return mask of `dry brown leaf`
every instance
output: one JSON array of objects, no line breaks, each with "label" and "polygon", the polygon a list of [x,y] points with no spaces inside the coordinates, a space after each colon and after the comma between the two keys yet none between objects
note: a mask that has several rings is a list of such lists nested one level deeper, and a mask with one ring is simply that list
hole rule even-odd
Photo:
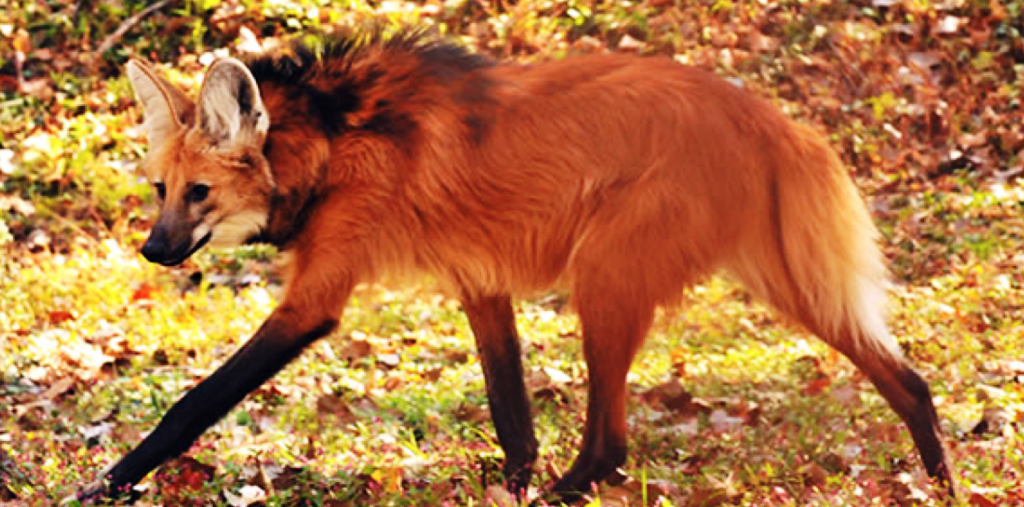
[{"label": "dry brown leaf", "polygon": [[828,475],[828,471],[816,463],[811,462],[804,465],[799,469],[800,473],[803,478],[805,485],[821,487],[825,485]]},{"label": "dry brown leaf", "polygon": [[729,502],[729,496],[724,490],[713,487],[699,487],[692,490],[684,505],[687,507],[715,507]]},{"label": "dry brown leaf", "polygon": [[49,388],[40,395],[41,398],[48,400],[52,400],[64,394],[70,390],[74,384],[76,379],[72,377],[65,377],[58,380],[51,384]]},{"label": "dry brown leaf", "polygon": [[330,415],[336,417],[340,423],[344,423],[353,422],[356,418],[348,404],[337,395],[330,394],[326,394],[319,397],[316,402],[316,406],[318,414],[325,415]]},{"label": "dry brown leaf", "polygon": [[270,478],[270,484],[268,488],[265,484],[264,488],[270,490],[288,490],[293,488],[302,481],[301,474],[306,470],[302,468],[289,466],[290,467],[284,467],[279,470],[274,470],[274,473],[261,472],[263,482]]},{"label": "dry brown leaf", "polygon": [[355,339],[351,339],[338,354],[339,359],[351,361],[363,358],[368,356],[373,352],[373,348],[371,344],[365,340]]},{"label": "dry brown leaf", "polygon": [[393,391],[400,388],[405,384],[405,380],[401,377],[393,374],[388,376],[385,380],[382,385],[383,389],[389,391]]},{"label": "dry brown leaf", "polygon": [[490,413],[488,408],[484,406],[463,403],[456,409],[455,414],[456,418],[463,422],[484,423],[490,421]]},{"label": "dry brown leaf", "polygon": [[748,34],[748,45],[750,50],[756,53],[766,53],[773,52],[778,49],[781,43],[777,38],[768,36],[755,29]]},{"label": "dry brown leaf", "polygon": [[599,494],[601,506],[618,507],[628,507],[630,504],[630,499],[632,496],[632,492],[626,486],[614,486],[603,489]]},{"label": "dry brown leaf", "polygon": [[573,400],[571,393],[567,387],[562,385],[549,385],[532,391],[531,397],[535,400],[561,404],[564,403],[569,403]]},{"label": "dry brown leaf", "polygon": [[673,379],[651,389],[641,396],[649,403],[656,403],[677,414],[682,415],[692,415],[702,411],[702,407],[696,403],[694,398],[682,385],[678,380]]},{"label": "dry brown leaf", "polygon": [[439,380],[442,375],[444,371],[444,367],[436,367],[421,373],[421,377],[426,381],[431,382],[435,382]]}]

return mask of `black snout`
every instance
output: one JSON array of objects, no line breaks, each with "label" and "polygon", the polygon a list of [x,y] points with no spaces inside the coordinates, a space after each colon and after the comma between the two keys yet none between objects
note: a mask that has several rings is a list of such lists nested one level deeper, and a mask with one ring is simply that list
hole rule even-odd
[{"label": "black snout", "polygon": [[167,266],[171,266],[179,264],[187,258],[187,253],[191,245],[191,237],[181,238],[174,242],[168,233],[167,228],[158,222],[151,232],[149,237],[141,249],[141,253],[148,261]]},{"label": "black snout", "polygon": [[141,253],[149,262],[162,264],[167,257],[168,248],[167,247],[167,238],[163,228],[155,227],[141,249]]},{"label": "black snout", "polygon": [[161,219],[154,227],[149,237],[141,249],[141,253],[148,261],[166,266],[175,266],[185,261],[189,256],[208,242],[211,236],[210,232],[193,244],[191,228],[182,229],[178,235],[171,234],[167,225]]}]

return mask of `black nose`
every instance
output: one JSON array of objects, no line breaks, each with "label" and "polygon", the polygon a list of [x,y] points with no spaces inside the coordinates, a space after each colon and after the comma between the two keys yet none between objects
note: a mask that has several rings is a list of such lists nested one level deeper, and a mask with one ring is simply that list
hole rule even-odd
[{"label": "black nose", "polygon": [[141,254],[150,262],[155,263],[162,263],[167,260],[167,254],[168,250],[167,243],[167,238],[162,228],[154,228],[141,250]]}]

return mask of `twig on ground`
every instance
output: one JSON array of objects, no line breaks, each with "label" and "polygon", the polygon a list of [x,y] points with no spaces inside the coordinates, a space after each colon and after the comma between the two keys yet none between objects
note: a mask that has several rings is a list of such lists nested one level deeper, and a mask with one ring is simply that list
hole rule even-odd
[{"label": "twig on ground", "polygon": [[103,41],[94,53],[94,62],[98,61],[106,51],[110,50],[124,35],[128,31],[140,22],[147,16],[161,9],[176,0],[160,0],[127,18],[120,24],[118,28],[105,39]]}]

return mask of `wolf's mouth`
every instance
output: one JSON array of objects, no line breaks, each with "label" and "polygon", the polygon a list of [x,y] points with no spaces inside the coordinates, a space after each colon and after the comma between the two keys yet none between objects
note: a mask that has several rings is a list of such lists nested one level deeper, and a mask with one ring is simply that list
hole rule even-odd
[{"label": "wolf's mouth", "polygon": [[159,263],[165,266],[170,267],[176,266],[182,263],[198,250],[207,244],[210,240],[212,236],[212,231],[206,234],[198,241],[193,244],[184,254],[177,258],[165,261],[160,261]]}]

